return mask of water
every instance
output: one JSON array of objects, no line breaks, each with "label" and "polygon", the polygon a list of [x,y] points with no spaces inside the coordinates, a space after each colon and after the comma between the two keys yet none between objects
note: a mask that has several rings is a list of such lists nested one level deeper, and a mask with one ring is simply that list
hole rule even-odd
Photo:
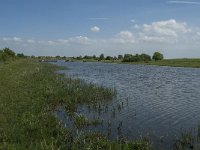
[{"label": "water", "polygon": [[[103,112],[100,114],[94,111],[92,113],[89,111],[87,106],[80,106],[78,113],[86,114],[90,118],[94,118],[98,115],[104,119],[104,123],[96,128],[92,127],[89,127],[85,130],[95,130],[105,132],[108,130],[108,123],[110,120],[112,131],[109,138],[115,138],[119,136],[118,130],[117,128],[122,121],[121,134],[128,139],[134,139],[146,136],[148,136],[156,146],[157,149],[171,149],[173,142],[182,132],[191,131],[194,135],[198,134],[197,132],[200,119],[200,69],[190,68],[166,67],[139,65],[117,64],[95,63],[67,62],[58,62],[55,64],[62,66],[66,66],[70,69],[62,71],[60,71],[68,76],[81,78],[87,82],[93,83],[101,86],[102,85],[107,87],[116,88],[118,97],[108,104],[109,108],[108,112]],[[65,122],[69,121],[63,117],[63,112],[58,115]],[[115,108],[115,115],[113,118],[113,111]],[[117,109],[119,105],[121,105],[121,109]],[[122,107],[123,102],[123,109]]]}]

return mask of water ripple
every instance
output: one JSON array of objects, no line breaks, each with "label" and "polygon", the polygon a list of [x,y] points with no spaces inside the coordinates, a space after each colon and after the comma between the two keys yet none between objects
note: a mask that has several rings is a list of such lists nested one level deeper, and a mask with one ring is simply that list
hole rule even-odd
[{"label": "water ripple", "polygon": [[[160,136],[166,137],[165,145],[173,141],[175,136],[179,135],[181,130],[184,130],[196,128],[200,120],[200,69],[188,68],[179,68],[138,65],[118,64],[90,63],[84,63],[70,62],[66,63],[62,62],[57,62],[57,65],[66,66],[70,69],[62,71],[62,72],[69,76],[78,77],[84,80],[101,86],[114,87],[117,89],[117,98],[110,105],[111,108],[115,107],[117,109],[118,104],[123,102],[124,106],[122,110],[116,112],[115,118],[110,118],[110,115],[102,114],[101,116],[105,121],[112,120],[113,129],[114,133],[111,135],[115,136],[116,129],[119,121],[123,121],[123,132],[128,138],[133,139],[142,135],[152,134],[151,135],[154,141],[159,141]],[[107,130],[107,126],[103,125],[99,130]]]}]

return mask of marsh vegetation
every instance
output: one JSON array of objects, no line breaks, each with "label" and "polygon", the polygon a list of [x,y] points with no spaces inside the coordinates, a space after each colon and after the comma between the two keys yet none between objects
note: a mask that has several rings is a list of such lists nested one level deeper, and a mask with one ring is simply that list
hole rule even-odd
[{"label": "marsh vegetation", "polygon": [[[107,137],[100,133],[90,132],[82,134],[80,133],[75,134],[67,127],[62,124],[53,114],[61,104],[67,107],[65,109],[73,114],[76,110],[78,104],[94,104],[99,101],[104,100],[112,100],[114,93],[112,89],[105,88],[96,86],[91,84],[87,84],[79,80],[75,80],[70,78],[65,78],[63,75],[55,73],[59,68],[53,65],[34,62],[29,60],[20,60],[8,62],[5,64],[0,64],[0,103],[1,101],[0,110],[1,108],[0,117],[0,149],[79,149],[135,149],[151,149],[151,144],[145,140],[129,141],[123,140],[110,142]],[[85,124],[86,119],[78,117],[77,120],[77,125]],[[98,120],[91,123],[94,124],[98,123]]]}]

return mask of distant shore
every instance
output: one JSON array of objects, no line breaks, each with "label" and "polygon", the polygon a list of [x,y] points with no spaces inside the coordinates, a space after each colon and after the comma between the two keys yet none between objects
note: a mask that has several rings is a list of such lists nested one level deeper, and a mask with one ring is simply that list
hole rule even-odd
[{"label": "distant shore", "polygon": [[[200,68],[200,58],[181,58],[179,59],[166,59],[158,61],[154,61],[154,60],[146,62],[143,61],[139,62],[124,62],[121,60],[103,60],[99,61],[94,59],[84,59],[80,60],[76,59],[60,59],[65,61],[68,62],[98,62],[109,63],[126,64],[144,65],[154,65],[161,66],[178,67],[183,67],[196,68]],[[46,62],[52,61],[50,59],[46,59],[46,60],[44,59],[45,63]],[[55,62],[55,59],[51,59],[54,60]]]}]

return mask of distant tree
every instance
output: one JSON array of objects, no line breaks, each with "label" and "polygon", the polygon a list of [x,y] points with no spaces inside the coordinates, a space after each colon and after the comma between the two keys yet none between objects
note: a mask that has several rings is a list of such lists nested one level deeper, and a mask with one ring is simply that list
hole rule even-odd
[{"label": "distant tree", "polygon": [[92,59],[92,56],[88,56],[86,55],[82,58],[85,59]]},{"label": "distant tree", "polygon": [[18,53],[17,56],[18,57],[22,58],[25,57],[23,53]]},{"label": "distant tree", "polygon": [[75,58],[78,60],[82,60],[82,56],[81,55]]},{"label": "distant tree", "polygon": [[136,62],[145,61],[146,62],[151,61],[151,56],[150,56],[146,54],[140,54],[142,55],[138,54],[134,55],[130,54],[125,54],[123,60],[121,61],[126,62]]},{"label": "distant tree", "polygon": [[0,50],[0,61],[2,61],[2,56],[3,52],[4,51]]},{"label": "distant tree", "polygon": [[118,59],[123,59],[123,56],[122,55],[118,55]]},{"label": "distant tree", "polygon": [[1,61],[13,60],[15,57],[15,52],[8,48],[4,48],[2,51],[1,49],[0,56]]},{"label": "distant tree", "polygon": [[155,52],[153,55],[152,59],[156,60],[154,61],[163,60],[164,58],[163,54],[159,52]]},{"label": "distant tree", "polygon": [[104,59],[107,60],[113,60],[113,57],[109,56],[108,56]]},{"label": "distant tree", "polygon": [[134,61],[136,62],[143,61],[140,55],[138,54],[137,53],[134,57]]},{"label": "distant tree", "polygon": [[15,56],[15,52],[8,48],[4,48],[3,50],[3,54],[4,53],[10,57],[14,57]]},{"label": "distant tree", "polygon": [[131,62],[132,56],[134,55],[130,54],[124,54],[123,60],[121,61],[126,62]]},{"label": "distant tree", "polygon": [[100,60],[103,60],[104,58],[104,54],[101,54],[99,57]]},{"label": "distant tree", "polygon": [[91,56],[94,58],[92,59],[96,59],[96,55]]},{"label": "distant tree", "polygon": [[140,56],[142,60],[146,62],[151,61],[151,56],[146,54],[141,54]]}]

